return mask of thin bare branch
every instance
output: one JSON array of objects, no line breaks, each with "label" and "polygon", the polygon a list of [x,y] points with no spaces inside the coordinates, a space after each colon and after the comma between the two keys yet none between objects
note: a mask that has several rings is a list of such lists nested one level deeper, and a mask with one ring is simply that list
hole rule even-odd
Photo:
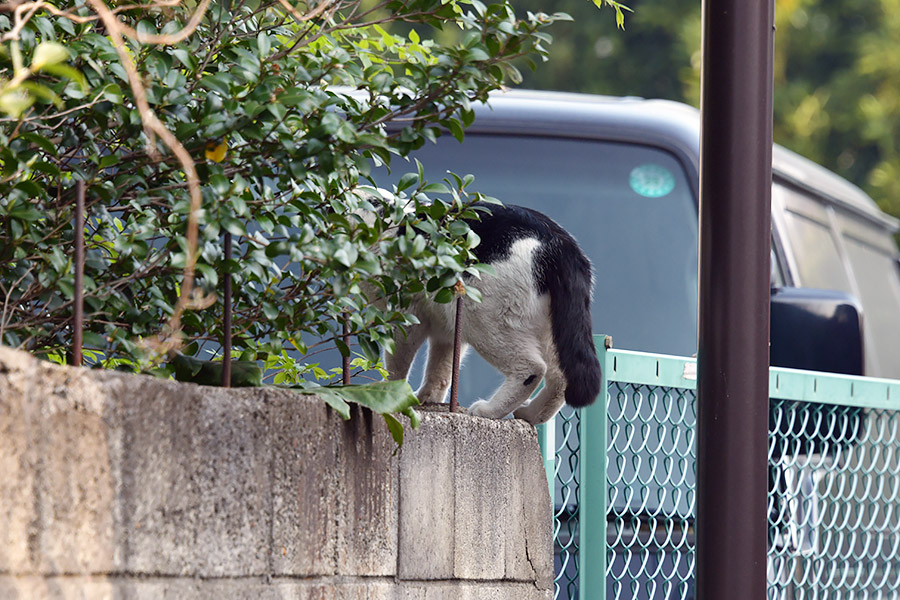
[{"label": "thin bare branch", "polygon": [[150,141],[147,148],[151,158],[159,159],[154,143],[154,133],[171,150],[181,164],[187,180],[190,198],[190,208],[187,225],[187,251],[179,299],[160,342],[162,352],[177,346],[181,325],[181,317],[186,309],[202,306],[205,302],[194,294],[194,272],[198,243],[198,222],[202,204],[200,184],[194,162],[189,153],[175,136],[165,126],[149,106],[144,88],[131,55],[124,45],[121,21],[110,10],[102,0],[86,0],[98,15],[105,26],[129,79],[129,83],[146,132]]},{"label": "thin bare branch", "polygon": [[286,0],[277,0],[298,22],[305,22],[313,19],[321,15],[333,3],[332,0],[322,0],[315,8],[304,14]]},{"label": "thin bare branch", "polygon": [[0,341],[2,341],[6,327],[9,321],[12,317],[12,313],[8,313],[9,303],[11,294],[18,286],[33,270],[34,266],[32,264],[21,277],[12,284],[9,290],[3,290],[5,295],[2,314],[0,314]]},{"label": "thin bare branch", "polygon": [[[173,45],[179,43],[192,35],[202,20],[205,13],[210,3],[210,0],[202,0],[186,25],[178,32],[171,34],[154,34],[142,33],[119,21],[119,30],[122,35],[129,37],[143,44],[166,45]],[[159,3],[161,5],[170,6],[174,6],[180,3],[180,0],[176,0],[171,2]]]}]

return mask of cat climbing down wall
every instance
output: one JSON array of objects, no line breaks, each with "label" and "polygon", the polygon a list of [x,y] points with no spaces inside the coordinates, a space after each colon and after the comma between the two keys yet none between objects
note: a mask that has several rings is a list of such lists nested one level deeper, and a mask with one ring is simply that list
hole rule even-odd
[{"label": "cat climbing down wall", "polygon": [[[477,284],[483,295],[482,303],[465,300],[462,334],[464,351],[469,345],[507,378],[489,400],[479,400],[468,408],[469,415],[500,419],[511,413],[533,424],[546,422],[566,403],[575,407],[587,406],[597,398],[601,385],[601,369],[593,343],[590,307],[593,284],[592,265],[572,236],[546,215],[524,207],[491,205],[481,219],[468,222],[482,240],[474,250],[479,261],[493,266],[496,274],[484,274]],[[416,394],[421,402],[441,402],[446,395],[451,379],[455,311],[454,304],[438,304],[424,297],[414,301],[411,310],[421,323],[395,335],[395,352],[384,357],[391,379],[406,379],[416,353],[425,340],[429,339],[429,351],[423,384]],[[534,399],[528,400],[543,379],[546,384]]]}]

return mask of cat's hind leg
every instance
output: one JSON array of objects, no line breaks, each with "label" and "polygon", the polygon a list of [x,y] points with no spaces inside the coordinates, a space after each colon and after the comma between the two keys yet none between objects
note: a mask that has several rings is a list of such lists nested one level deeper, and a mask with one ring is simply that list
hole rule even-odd
[{"label": "cat's hind leg", "polygon": [[[429,339],[429,348],[428,357],[423,384],[416,394],[421,403],[439,403],[443,402],[451,382],[452,370],[453,348],[452,342],[437,339],[433,334]],[[460,360],[465,353],[467,347],[464,343],[461,350]]]},{"label": "cat's hind leg", "polygon": [[515,417],[526,421],[534,425],[547,422],[551,418],[560,410],[565,402],[565,380],[563,374],[557,370],[551,370],[546,374],[544,386],[535,398],[534,398],[513,412]]},{"label": "cat's hind leg", "polygon": [[471,405],[467,412],[471,415],[499,419],[509,414],[528,400],[543,378],[546,370],[546,365],[542,357],[539,344],[534,340],[520,338],[514,342],[503,343],[498,338],[492,343],[474,346],[480,355],[502,373],[506,378],[504,382],[488,401],[481,400]]},{"label": "cat's hind leg", "polygon": [[427,333],[426,328],[422,325],[408,327],[405,332],[398,329],[394,335],[394,353],[385,352],[385,366],[388,372],[390,380],[405,380],[408,376],[411,367],[416,354],[426,337]]}]

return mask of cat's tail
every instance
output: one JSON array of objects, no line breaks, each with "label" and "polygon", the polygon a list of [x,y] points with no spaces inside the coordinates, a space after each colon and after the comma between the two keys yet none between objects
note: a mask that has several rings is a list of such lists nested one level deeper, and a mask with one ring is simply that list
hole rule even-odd
[{"label": "cat's tail", "polygon": [[577,408],[592,404],[600,394],[602,382],[601,369],[594,344],[590,308],[593,284],[593,274],[590,262],[572,237],[565,233],[543,248],[546,252],[539,269],[541,282],[550,294],[551,304],[551,329],[562,371],[566,381],[565,396],[566,403]]}]

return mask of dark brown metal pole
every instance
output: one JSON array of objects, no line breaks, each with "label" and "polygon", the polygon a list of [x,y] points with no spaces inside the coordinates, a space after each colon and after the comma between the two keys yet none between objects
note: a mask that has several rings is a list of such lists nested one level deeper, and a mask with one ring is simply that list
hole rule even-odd
[{"label": "dark brown metal pole", "polygon": [[224,304],[223,327],[223,356],[222,387],[231,387],[232,345],[232,280],[229,268],[229,264],[232,259],[232,234],[226,231],[224,235],[224,253],[225,261],[224,284]]},{"label": "dark brown metal pole", "polygon": [[[349,354],[346,356],[342,356],[342,385],[350,385],[350,375],[351,365],[350,367],[351,358]],[[349,314],[344,314],[343,319],[343,324],[342,339],[344,344],[349,350],[350,340],[350,329]]]},{"label": "dark brown metal pole", "polygon": [[[455,329],[454,334],[454,342],[452,364],[450,396],[450,401],[449,408],[450,412],[458,412],[458,392],[461,355],[462,337],[461,333],[462,329],[462,311],[463,295],[458,295],[456,299]],[[458,289],[461,284],[457,284]]]},{"label": "dark brown metal pole", "polygon": [[84,221],[85,199],[85,186],[83,181],[76,181],[76,206],[74,220],[74,270],[73,327],[72,358],[74,366],[83,366],[83,281],[85,257],[84,252]]},{"label": "dark brown metal pole", "polygon": [[768,368],[770,248],[774,0],[703,0],[703,37],[700,222],[700,255],[698,369],[697,554],[696,590],[698,600],[759,600],[766,597]]}]

